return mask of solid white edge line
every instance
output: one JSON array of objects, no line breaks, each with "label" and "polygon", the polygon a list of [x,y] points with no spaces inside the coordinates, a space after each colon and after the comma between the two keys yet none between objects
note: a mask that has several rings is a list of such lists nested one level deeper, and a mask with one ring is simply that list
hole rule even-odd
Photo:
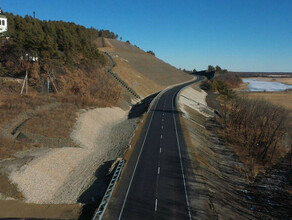
[{"label": "solid white edge line", "polygon": [[[136,169],[141,153],[144,146],[144,144],[146,140],[147,135],[151,124],[154,113],[154,111],[153,110],[149,125],[147,129],[147,131],[144,139],[143,144],[140,150],[133,173],[131,178],[130,183],[127,190],[126,196],[124,200],[122,208],[118,219],[120,220],[125,204],[129,191],[129,189],[130,189],[134,174],[135,174]],[[176,87],[174,86],[179,86],[179,85],[193,81],[195,77],[191,80],[190,80],[187,82],[182,83],[170,86],[165,89],[159,94],[155,97],[155,99],[159,97],[159,99],[158,99],[154,109],[156,109],[158,103],[160,98],[164,93],[172,88]],[[151,102],[148,112],[149,112],[152,107]],[[188,203],[188,200],[187,201]]]},{"label": "solid white edge line", "polygon": [[[187,193],[185,177],[183,168],[181,154],[179,140],[178,135],[176,122],[175,117],[174,110],[175,110],[173,105],[172,109],[173,107],[173,117],[175,126],[177,142],[178,146],[179,155],[181,168],[183,179],[185,195],[188,209],[189,219],[193,219],[192,218],[190,210],[189,201]],[[178,93],[178,92],[173,95],[173,102],[174,100],[174,99]]]},{"label": "solid white edge line", "polygon": [[[126,194],[120,214],[118,219],[120,220],[123,212],[124,208],[129,192],[133,179],[133,178],[135,174],[136,169],[141,155],[142,150],[143,150],[146,139],[150,128],[151,124],[154,114],[155,111],[153,111],[151,117],[146,133],[144,138],[142,146],[139,153],[138,158],[135,165],[133,173],[131,178],[130,183],[127,190]],[[159,99],[158,99],[156,104],[154,108],[155,110],[159,102]]]}]

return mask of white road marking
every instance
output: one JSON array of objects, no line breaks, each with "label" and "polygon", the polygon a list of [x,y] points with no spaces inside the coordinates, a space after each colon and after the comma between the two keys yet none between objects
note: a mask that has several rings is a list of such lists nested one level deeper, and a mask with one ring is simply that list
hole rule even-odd
[{"label": "white road marking", "polygon": [[161,133],[161,140],[163,136],[162,135]]},{"label": "white road marking", "polygon": [[[118,219],[120,220],[124,209],[125,205],[129,192],[133,179],[141,154],[142,150],[143,150],[146,139],[148,134],[153,117],[154,113],[154,111],[153,110],[149,125],[148,126],[145,137],[144,138],[143,143],[138,156],[134,169],[126,194],[123,204],[121,209],[120,214]],[[189,216],[191,220],[191,215],[189,206],[188,197],[186,193],[186,188],[184,174],[183,175],[184,185],[185,188],[186,200],[187,201]],[[157,200],[156,198],[155,207],[155,211],[157,211]],[[158,105],[159,99],[158,100],[156,104],[154,109],[156,109],[157,105]],[[182,172],[183,173],[182,163],[180,159]],[[176,133],[177,137],[178,137],[177,131],[176,129]],[[179,151],[180,154],[180,149],[178,145]],[[176,121],[175,123],[175,128],[176,126]],[[179,145],[178,139],[177,140],[177,141]],[[173,112],[173,116],[174,118],[174,114]],[[174,95],[173,98],[175,95],[174,93]],[[163,119],[162,120],[163,122]]]},{"label": "white road marking", "polygon": [[[181,170],[183,178],[184,188],[186,200],[188,210],[189,218],[191,220],[192,218],[190,209],[188,196],[187,193],[185,177],[183,167],[181,155],[181,153],[179,141],[178,135],[176,122],[175,117],[174,110],[175,110],[173,107],[173,116],[175,127],[177,142],[178,149],[179,153],[180,162]],[[173,100],[175,97],[176,93],[177,94],[176,92],[173,96]]]},{"label": "white road marking", "polygon": [[160,154],[162,150],[160,146]]},{"label": "white road marking", "polygon": [[158,174],[160,174],[160,167],[158,167]]},{"label": "white road marking", "polygon": [[161,127],[162,131],[163,129],[163,124]]},{"label": "white road marking", "polygon": [[[142,151],[144,147],[145,142],[150,128],[151,124],[154,114],[155,111],[153,111],[151,117],[146,133],[145,137],[144,138],[143,143],[138,156],[131,178],[126,194],[123,204],[121,209],[120,214],[118,219],[120,220],[124,209],[125,205],[129,192],[133,179],[138,164]],[[154,108],[155,110],[159,102],[159,100],[158,100]]]}]

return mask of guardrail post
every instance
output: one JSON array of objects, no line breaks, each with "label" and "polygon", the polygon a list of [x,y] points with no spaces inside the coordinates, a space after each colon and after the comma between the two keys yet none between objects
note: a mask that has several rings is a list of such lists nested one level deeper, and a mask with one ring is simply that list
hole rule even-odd
[{"label": "guardrail post", "polygon": [[103,216],[107,206],[110,200],[112,193],[119,178],[123,167],[125,163],[125,160],[120,160],[116,168],[112,178],[108,187],[100,204],[93,217],[92,220],[101,220]]}]

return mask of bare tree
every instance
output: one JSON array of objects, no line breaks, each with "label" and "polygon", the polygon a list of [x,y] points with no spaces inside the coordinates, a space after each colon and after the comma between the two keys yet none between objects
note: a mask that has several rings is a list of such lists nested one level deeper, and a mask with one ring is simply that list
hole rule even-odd
[{"label": "bare tree", "polygon": [[224,118],[224,127],[225,131],[224,133],[229,141],[245,148],[248,152],[249,156],[254,158],[260,163],[264,164],[268,161],[273,159],[275,151],[279,146],[281,141],[288,130],[287,122],[288,120],[288,114],[287,110],[279,106],[270,103],[264,100],[252,100],[245,97],[238,97],[231,100],[228,106],[224,105],[222,109]]}]

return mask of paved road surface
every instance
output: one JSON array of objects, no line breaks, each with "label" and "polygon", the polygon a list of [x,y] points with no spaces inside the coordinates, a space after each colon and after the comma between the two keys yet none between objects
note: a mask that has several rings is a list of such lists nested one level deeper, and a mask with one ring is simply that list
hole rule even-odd
[{"label": "paved road surface", "polygon": [[[144,219],[191,219],[192,213],[189,205],[188,190],[186,182],[187,175],[184,168],[188,162],[186,150],[175,105],[175,101],[176,95],[182,88],[192,83],[188,83],[170,89],[160,96],[153,105],[149,114],[141,135],[127,166],[123,173],[115,192],[105,214],[103,219],[133,219],[137,220]],[[202,80],[200,76],[196,81]]]}]

